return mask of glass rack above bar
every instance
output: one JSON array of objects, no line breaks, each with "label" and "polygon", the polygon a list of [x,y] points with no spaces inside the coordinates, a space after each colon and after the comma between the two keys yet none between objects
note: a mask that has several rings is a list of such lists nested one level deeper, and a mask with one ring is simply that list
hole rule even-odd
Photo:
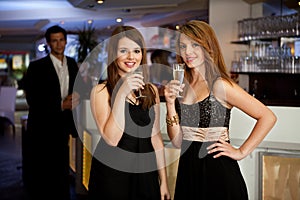
[{"label": "glass rack above bar", "polygon": [[249,69],[245,70],[241,69],[231,69],[230,73],[237,74],[243,74],[260,73],[264,73],[275,74],[273,73],[280,74],[300,74],[300,69],[276,69],[260,68],[252,68],[254,69]]},{"label": "glass rack above bar", "polygon": [[276,38],[281,37],[300,36],[300,30],[299,13],[287,15],[281,16],[269,16],[257,18],[249,18],[243,19],[238,21],[238,35],[239,41],[247,41],[261,39]]}]

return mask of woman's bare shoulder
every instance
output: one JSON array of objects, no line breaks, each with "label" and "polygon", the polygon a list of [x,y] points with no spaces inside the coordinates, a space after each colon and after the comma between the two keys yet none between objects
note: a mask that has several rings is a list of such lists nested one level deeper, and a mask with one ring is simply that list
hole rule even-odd
[{"label": "woman's bare shoulder", "polygon": [[104,97],[104,96],[108,96],[108,91],[106,85],[106,83],[102,83],[98,84],[92,88],[92,90],[90,94],[91,94],[91,97],[99,96]]},{"label": "woman's bare shoulder", "polygon": [[106,83],[99,83],[101,84],[96,84],[98,85],[94,86],[92,90],[95,92],[100,92],[104,90],[106,90],[107,92]]},{"label": "woman's bare shoulder", "polygon": [[224,106],[228,108],[232,108],[232,106],[228,101],[228,97],[232,95],[228,95],[232,92],[236,92],[236,85],[233,81],[224,79],[224,78],[219,77],[214,83],[213,88],[213,93],[214,95],[220,103]]}]

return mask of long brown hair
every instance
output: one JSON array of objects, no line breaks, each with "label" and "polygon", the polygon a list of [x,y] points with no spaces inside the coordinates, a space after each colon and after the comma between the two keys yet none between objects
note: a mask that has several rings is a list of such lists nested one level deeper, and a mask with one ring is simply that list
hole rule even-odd
[{"label": "long brown hair", "polygon": [[[117,50],[118,44],[120,39],[126,37],[131,40],[138,44],[141,48],[142,52],[142,56],[141,65],[144,66],[147,64],[147,54],[146,56],[147,51],[145,47],[145,42],[143,37],[141,33],[135,28],[131,26],[119,26],[114,29],[109,40],[108,47],[108,60],[107,77],[106,86],[108,90],[110,97],[113,95],[113,91],[116,87],[118,82],[120,81],[121,77],[118,73],[118,65],[116,60],[117,58]],[[141,104],[144,109],[149,108],[155,104],[155,91],[153,87],[149,83],[144,86],[144,90],[141,91],[145,94],[146,98],[141,98]],[[144,69],[144,74],[145,80],[148,80],[148,76],[147,71],[149,70]]]},{"label": "long brown hair", "polygon": [[[226,68],[223,56],[217,39],[214,31],[210,25],[203,21],[195,20],[191,20],[182,26],[180,29],[177,41],[177,61],[180,63],[185,63],[179,53],[180,39],[180,35],[183,34],[198,43],[201,47],[204,53],[205,63],[205,68],[206,72],[205,77],[208,82],[209,88],[212,88],[213,83],[217,77],[221,77],[231,83],[230,79],[231,80]],[[191,69],[187,67],[185,71],[185,77],[189,84],[192,80]]]}]

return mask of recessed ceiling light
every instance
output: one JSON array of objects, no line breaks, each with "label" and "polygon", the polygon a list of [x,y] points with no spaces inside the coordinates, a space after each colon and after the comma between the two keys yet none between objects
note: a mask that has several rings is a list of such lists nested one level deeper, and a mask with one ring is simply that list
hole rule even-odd
[{"label": "recessed ceiling light", "polygon": [[104,0],[96,0],[97,4],[103,4],[104,2]]},{"label": "recessed ceiling light", "polygon": [[118,17],[117,19],[116,17],[116,22],[119,23],[120,23],[124,20],[122,18]]}]

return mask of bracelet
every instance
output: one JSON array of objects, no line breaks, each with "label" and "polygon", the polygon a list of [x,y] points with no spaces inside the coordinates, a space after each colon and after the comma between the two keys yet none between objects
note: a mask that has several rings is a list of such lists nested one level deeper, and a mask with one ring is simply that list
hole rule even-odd
[{"label": "bracelet", "polygon": [[[177,126],[179,123],[179,117],[177,113],[176,115],[175,115],[171,118],[166,117],[166,120],[167,126],[173,126],[174,122]],[[173,117],[173,121],[172,119]]]}]

